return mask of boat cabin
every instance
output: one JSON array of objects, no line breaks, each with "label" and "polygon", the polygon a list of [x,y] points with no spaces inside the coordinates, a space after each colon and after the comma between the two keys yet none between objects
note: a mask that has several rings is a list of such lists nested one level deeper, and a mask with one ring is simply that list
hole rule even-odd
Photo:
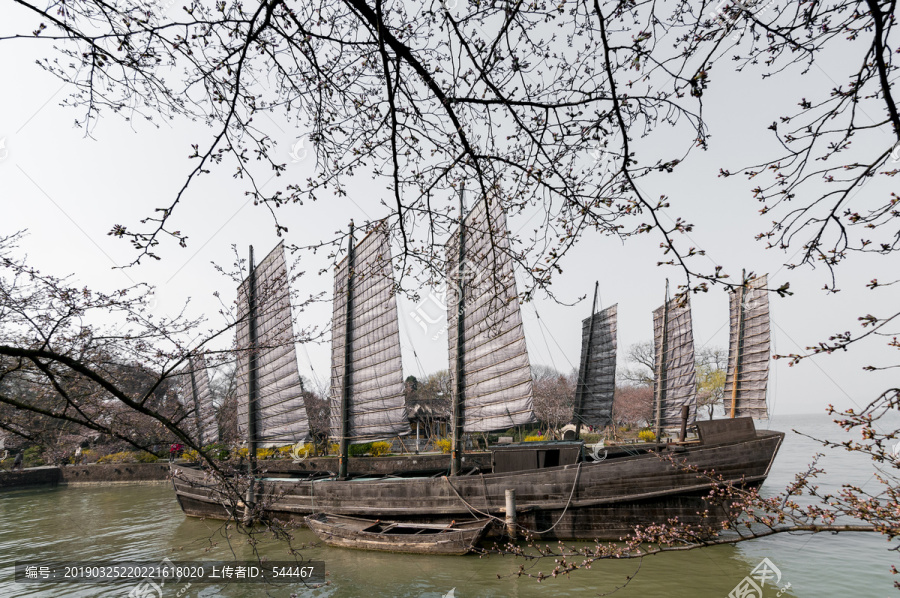
[{"label": "boat cabin", "polygon": [[574,465],[582,459],[583,441],[540,441],[532,442],[517,443],[491,447],[492,457],[492,469],[494,473],[506,473],[567,465]]}]

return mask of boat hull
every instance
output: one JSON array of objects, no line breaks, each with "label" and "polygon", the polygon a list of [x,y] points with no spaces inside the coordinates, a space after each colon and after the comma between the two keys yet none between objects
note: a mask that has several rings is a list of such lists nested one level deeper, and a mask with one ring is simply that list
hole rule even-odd
[{"label": "boat hull", "polygon": [[313,515],[305,519],[308,526],[322,541],[331,546],[357,549],[420,554],[463,555],[470,552],[483,536],[490,524],[490,520],[486,520],[449,525],[442,530],[438,529],[415,533],[391,533],[390,530],[380,533],[373,533],[365,530],[377,522],[371,520]]},{"label": "boat hull", "polygon": [[[316,512],[424,523],[441,523],[487,515],[504,517],[506,489],[516,491],[517,523],[541,539],[618,539],[630,533],[635,526],[666,522],[676,517],[681,524],[710,524],[725,519],[725,507],[713,507],[703,499],[710,491],[710,481],[696,472],[714,472],[726,483],[758,486],[765,480],[785,434],[759,430],[754,438],[708,446],[698,445],[664,451],[534,470],[461,476],[386,479],[324,480],[318,481],[263,479],[257,485],[256,501],[262,501],[268,516],[284,521],[303,522],[304,517]],[[171,467],[176,494],[184,512],[192,516],[228,519],[235,510],[204,471],[178,466]]]}]

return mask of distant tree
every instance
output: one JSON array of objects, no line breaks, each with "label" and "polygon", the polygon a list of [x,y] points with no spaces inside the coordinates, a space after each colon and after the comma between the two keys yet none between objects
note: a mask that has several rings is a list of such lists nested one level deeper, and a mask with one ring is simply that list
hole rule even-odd
[{"label": "distant tree", "polygon": [[627,385],[633,385],[652,386],[655,378],[655,367],[654,346],[652,341],[645,341],[637,343],[631,345],[626,352],[626,366],[618,371],[617,377]]},{"label": "distant tree", "polygon": [[613,420],[616,426],[637,427],[649,426],[653,418],[653,403],[654,399],[652,387],[641,384],[634,385],[616,385],[613,408]]},{"label": "distant tree", "polygon": [[427,375],[424,381],[417,383],[414,403],[407,403],[408,414],[423,424],[426,434],[430,438],[436,438],[441,436],[441,425],[449,422],[450,418],[451,396],[451,379],[449,370],[441,370]]},{"label": "distant tree", "polygon": [[534,365],[532,369],[534,400],[534,412],[536,417],[551,434],[565,424],[572,421],[575,391],[575,379],[571,376],[564,375],[551,366],[541,365]]},{"label": "distant tree", "polygon": [[727,351],[719,347],[704,347],[695,353],[697,381],[697,403],[698,409],[703,408],[707,409],[709,419],[713,419],[716,407],[722,405],[723,401],[727,362]]}]

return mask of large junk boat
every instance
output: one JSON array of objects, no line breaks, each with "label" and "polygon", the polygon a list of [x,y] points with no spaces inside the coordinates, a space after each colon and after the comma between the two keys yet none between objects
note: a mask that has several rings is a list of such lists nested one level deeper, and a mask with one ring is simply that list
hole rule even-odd
[{"label": "large junk boat", "polygon": [[[784,436],[781,432],[756,430],[752,418],[765,417],[769,351],[768,301],[765,276],[748,280],[731,295],[726,419],[698,421],[690,302],[668,298],[654,313],[655,360],[654,417],[657,442],[611,446],[587,451],[578,436],[582,425],[603,427],[612,423],[616,344],[616,306],[597,312],[595,303],[582,325],[582,348],[574,413],[576,440],[494,446],[490,455],[463,455],[463,434],[504,430],[534,423],[531,372],[517,297],[505,216],[499,204],[484,199],[464,217],[448,243],[448,346],[452,378],[451,455],[438,469],[404,468],[398,471],[356,474],[348,445],[410,433],[404,400],[398,321],[387,229],[378,225],[356,244],[351,231],[347,257],[336,267],[331,370],[331,437],[341,444],[337,471],[265,472],[254,460],[256,448],[303,442],[310,435],[294,350],[287,272],[281,245],[254,268],[239,288],[238,366],[240,430],[248,439],[252,485],[244,497],[229,495],[210,472],[195,466],[172,464],[173,483],[180,505],[187,515],[226,519],[236,517],[247,504],[262,504],[268,517],[300,522],[315,513],[445,525],[454,520],[505,515],[505,491],[516,491],[516,522],[524,531],[545,538],[620,539],[639,525],[663,523],[674,517],[684,524],[708,524],[726,516],[725,508],[706,503],[711,481],[700,472],[713,472],[722,483],[757,487],[766,479]],[[666,430],[674,430],[677,441],[660,442]],[[687,439],[687,429],[697,430],[697,438]]]}]

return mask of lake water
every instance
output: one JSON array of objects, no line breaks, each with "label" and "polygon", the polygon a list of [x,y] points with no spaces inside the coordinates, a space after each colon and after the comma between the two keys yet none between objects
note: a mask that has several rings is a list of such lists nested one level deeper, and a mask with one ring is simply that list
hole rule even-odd
[{"label": "lake water", "polygon": [[[282,586],[167,584],[161,589],[163,597],[287,596],[376,598],[383,596],[467,598],[489,596],[583,596],[608,594],[635,576],[615,597],[672,597],[725,598],[765,557],[781,572],[781,597],[895,596],[890,566],[897,564],[897,553],[887,550],[893,545],[877,534],[780,535],[737,545],[658,555],[638,560],[597,562],[567,578],[542,582],[513,576],[522,563],[535,572],[552,570],[552,561],[533,562],[498,556],[434,557],[384,554],[306,545],[316,538],[306,529],[296,531],[295,544],[305,559],[326,561],[329,584],[316,589]],[[0,492],[0,596],[78,597],[128,596],[135,583],[112,586],[14,584],[12,562],[28,559],[50,561],[130,561],[251,560],[254,556],[244,537],[238,536],[230,543],[223,537],[220,523],[184,517],[169,485],[78,487]],[[818,437],[843,438],[843,433],[826,415],[779,417],[760,425],[789,433],[764,489],[772,493],[785,486],[819,449],[829,453],[821,463],[828,473],[828,487],[852,482],[868,490],[878,489],[873,463],[863,456],[822,449],[814,441],[790,432],[792,428]],[[259,552],[270,560],[288,560],[284,543],[269,539],[260,543]],[[764,588],[764,597],[774,597],[780,593],[771,583]]]}]

